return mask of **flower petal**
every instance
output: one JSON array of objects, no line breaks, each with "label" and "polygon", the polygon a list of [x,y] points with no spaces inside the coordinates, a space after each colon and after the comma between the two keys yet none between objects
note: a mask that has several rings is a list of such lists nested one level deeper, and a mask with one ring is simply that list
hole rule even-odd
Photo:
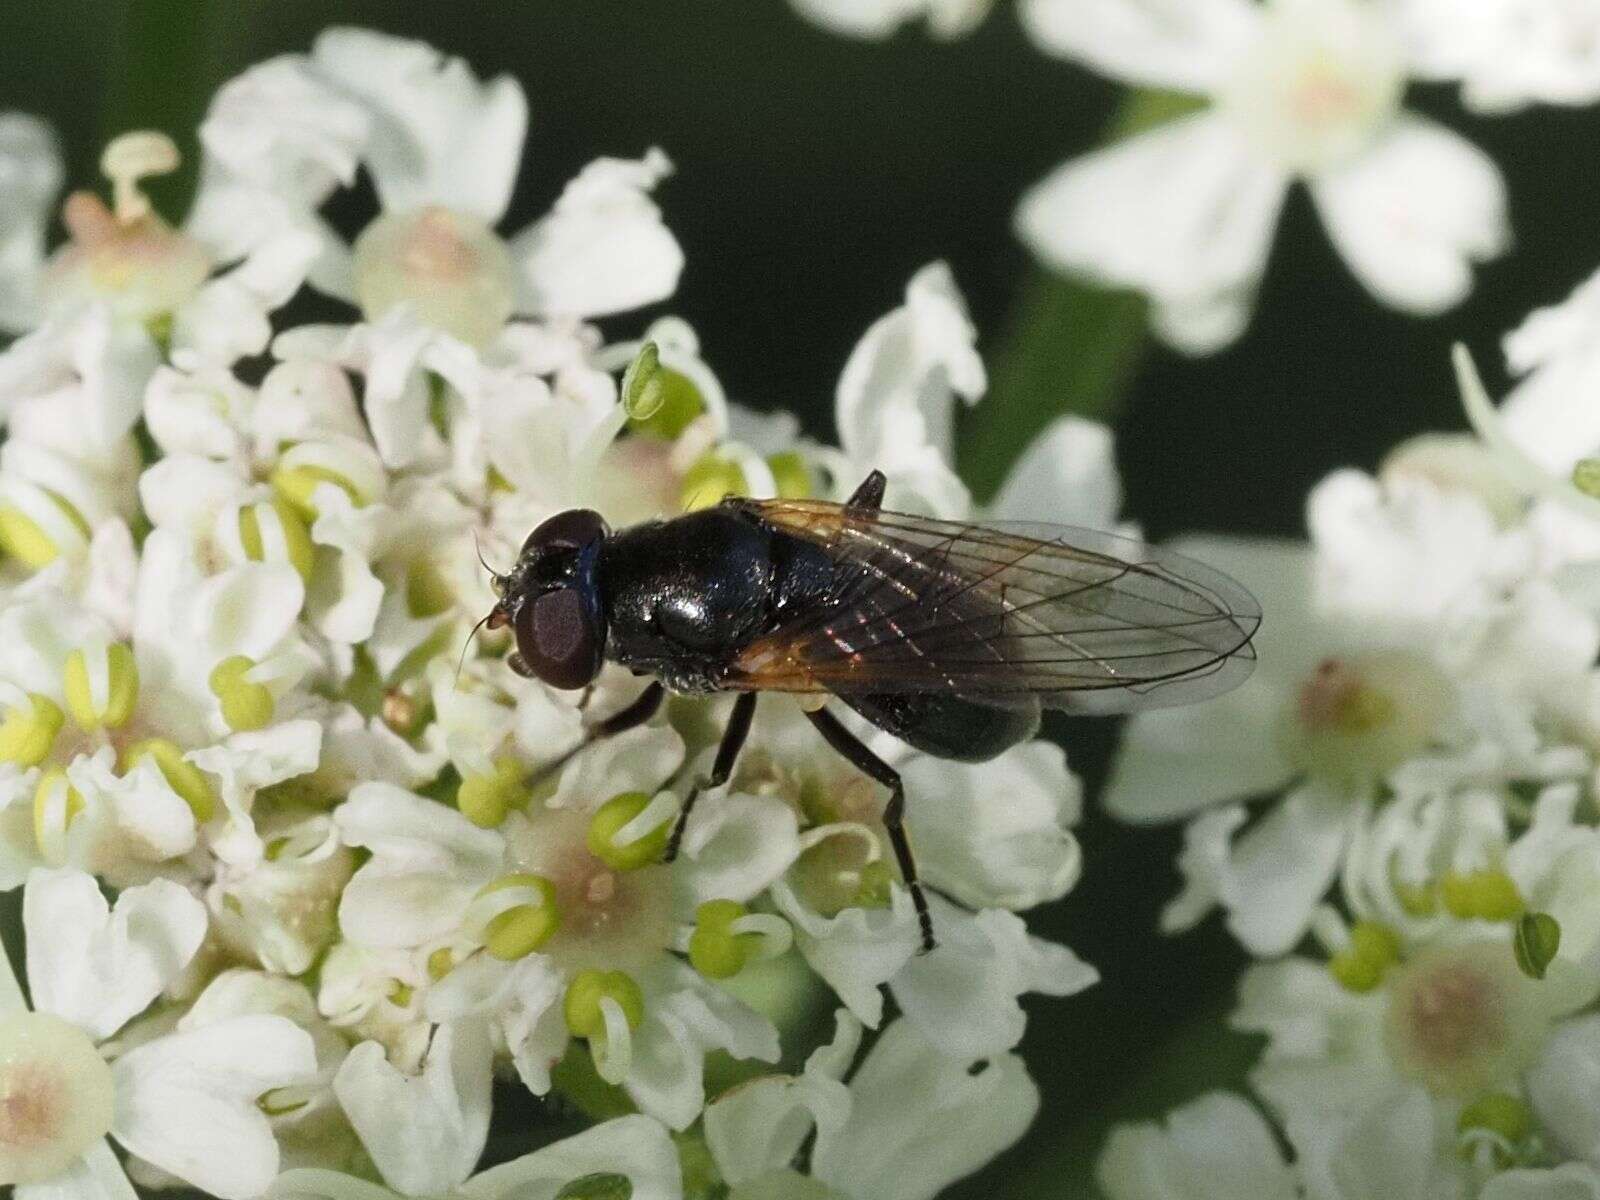
[{"label": "flower petal", "polygon": [[775,1075],[758,1078],[731,1089],[705,1108],[704,1128],[707,1144],[725,1181],[735,1186],[791,1164],[815,1127],[837,1132],[845,1126],[851,1110],[851,1096],[840,1080],[848,1070],[861,1040],[862,1026],[845,1008],[836,1012],[835,1038],[809,1055],[802,1076]]},{"label": "flower petal", "polygon": [[444,1194],[459,1186],[472,1172],[487,1140],[492,1076],[492,1049],[485,1021],[467,1020],[438,1028],[420,1075],[406,1076],[389,1063],[380,1044],[366,1041],[350,1052],[335,1078],[334,1091],[386,1184],[407,1195]]},{"label": "flower petal", "polygon": [[205,936],[207,921],[204,906],[180,886],[162,879],[121,892],[114,907],[108,905],[91,875],[74,869],[36,870],[30,874],[24,893],[24,923],[27,933],[27,972],[35,1007],[77,1024],[98,1041],[107,1038],[149,1005],[192,959]]},{"label": "flower petal", "polygon": [[481,1172],[459,1187],[459,1194],[471,1200],[552,1200],[572,1181],[594,1174],[620,1174],[628,1180],[630,1200],[681,1200],[682,1178],[675,1144],[660,1124],[646,1116],[630,1115],[610,1120],[539,1150]]},{"label": "flower petal", "polygon": [[682,893],[682,903],[689,908],[711,899],[752,900],[793,864],[800,852],[797,821],[793,808],[776,798],[734,793],[703,798],[697,804],[682,847],[682,861],[673,879]]},{"label": "flower petal", "polygon": [[505,212],[521,156],[527,121],[527,103],[520,84],[507,75],[481,84],[462,59],[448,58],[426,44],[355,28],[332,28],[317,37],[312,56],[317,71],[366,106],[372,123],[365,157],[386,212],[404,212],[435,204],[474,215],[493,225]]},{"label": "flower petal", "polygon": [[1496,257],[1509,247],[1510,237],[1504,180],[1490,158],[1458,135],[1415,115],[1403,115],[1377,143],[1348,164],[1313,179],[1311,191],[1334,243],[1357,278],[1377,297],[1396,308],[1425,315],[1445,311],[1463,300],[1472,288],[1472,265]]},{"label": "flower petal", "polygon": [[333,815],[345,844],[370,848],[372,855],[346,886],[340,905],[340,925],[346,937],[357,944],[378,947],[411,947],[450,934],[457,928],[474,893],[496,875],[503,857],[503,839],[495,831],[480,829],[456,811],[386,783],[369,782],[358,785]]},{"label": "flower petal", "polygon": [[1123,500],[1123,491],[1114,458],[1111,430],[1105,425],[1075,417],[1058,418],[1034,439],[1012,467],[988,511],[993,518],[1009,521],[1046,521],[1095,529],[1110,529],[1116,524]]},{"label": "flower petal", "polygon": [[[953,410],[957,395],[971,406],[988,387],[985,369],[975,347],[976,332],[949,266],[937,261],[919,270],[906,286],[905,303],[876,321],[858,341],[840,376],[835,399],[835,415],[842,447],[854,462],[875,465],[893,476],[902,463],[914,463],[920,448],[931,447],[945,464],[953,454]],[[841,482],[854,487],[855,479]]]},{"label": "flower petal", "polygon": [[16,334],[36,325],[40,316],[37,286],[44,259],[45,239],[50,207],[61,186],[64,168],[53,131],[40,119],[20,112],[0,113],[0,330]]},{"label": "flower petal", "polygon": [[223,1200],[250,1200],[265,1190],[277,1173],[280,1155],[268,1119],[256,1102],[267,1091],[309,1079],[318,1069],[312,1037],[289,1020],[277,1015],[250,1015],[231,1018],[141,1044],[112,1063],[118,1098],[112,1133],[133,1154]]},{"label": "flower petal", "polygon": [[897,1021],[886,1028],[851,1081],[852,1119],[837,1130],[819,1130],[812,1154],[812,1175],[849,1195],[884,1200],[930,1200],[953,1182],[977,1170],[1022,1136],[1037,1111],[1040,1098],[1020,1059],[1010,1053],[982,1063],[948,1055],[926,1041],[908,1021]]},{"label": "flower petal", "polygon": [[913,957],[889,983],[906,1020],[942,1052],[969,1060],[999,1054],[1016,1046],[1026,1022],[1019,998],[1029,991],[1058,996],[1074,994],[1098,981],[1098,973],[1065,947],[1030,936],[1022,920],[1012,913],[991,909],[969,914],[935,898],[933,903],[938,945],[933,951]]},{"label": "flower petal", "polygon": [[[1253,296],[1265,265],[1287,184],[1283,171],[1254,157],[1240,132],[1224,118],[1209,113],[1180,119],[1067,163],[1024,195],[1015,217],[1019,237],[1050,267],[1145,292],[1160,305],[1192,309],[1232,298],[1246,303]],[[1197,352],[1220,347],[1221,338],[1209,344],[1182,344],[1178,348]]]},{"label": "flower petal", "polygon": [[1295,1200],[1299,1194],[1293,1174],[1276,1143],[1270,1126],[1255,1108],[1240,1097],[1214,1091],[1171,1111],[1163,1125],[1148,1123],[1118,1125],[1112,1132],[1096,1167],[1096,1180],[1109,1200],[1217,1200],[1249,1197],[1253,1200]]},{"label": "flower petal", "polygon": [[983,764],[960,764],[918,755],[899,767],[906,788],[909,826],[916,830],[918,866],[934,885],[967,905],[1023,909],[1064,895],[1080,877],[1082,854],[1070,828],[1081,815],[1081,782],[1068,770],[1062,750],[1046,742],[1034,741],[1014,748]]},{"label": "flower petal", "polygon": [[15,1185],[12,1194],[16,1200],[140,1200],[108,1143],[101,1138],[68,1170],[55,1178],[41,1183]]},{"label": "flower petal", "polygon": [[1102,798],[1107,810],[1122,820],[1142,822],[1167,821],[1229,799],[1246,798],[1281,788],[1293,774],[1274,733],[1305,671],[1329,650],[1330,636],[1313,615],[1313,553],[1308,546],[1287,541],[1206,536],[1178,539],[1171,548],[1220,568],[1249,588],[1273,615],[1256,636],[1260,667],[1249,681],[1230,693],[1192,705],[1139,714],[1125,727],[1122,744]]},{"label": "flower petal", "polygon": [[1042,50],[1081,62],[1122,82],[1142,86],[1197,92],[1213,91],[1225,81],[1237,55],[1260,24],[1260,13],[1248,0],[1025,0],[1018,9],[1024,28]]},{"label": "flower petal", "polygon": [[589,318],[629,311],[671,296],[684,264],[683,253],[648,194],[673,170],[663,151],[652,148],[642,160],[602,158],[587,165],[566,187],[550,213],[513,239],[512,256],[521,265],[519,310],[542,316]]}]

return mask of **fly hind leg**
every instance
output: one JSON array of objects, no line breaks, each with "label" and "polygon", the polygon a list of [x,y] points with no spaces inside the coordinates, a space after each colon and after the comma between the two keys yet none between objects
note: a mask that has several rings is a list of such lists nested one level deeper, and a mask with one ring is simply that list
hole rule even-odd
[{"label": "fly hind leg", "polygon": [[674,861],[678,855],[691,811],[702,791],[722,786],[727,781],[750,730],[757,695],[754,691],[741,693],[735,703],[727,726],[724,731],[710,776],[697,780],[688,794],[671,831],[664,858],[668,862]]},{"label": "fly hind leg", "polygon": [[805,714],[828,744],[857,768],[891,790],[883,816],[883,822],[901,874],[911,895],[920,928],[923,952],[932,951],[936,946],[928,903],[919,879],[904,823],[904,786],[900,774],[877,755],[826,709],[818,709]]}]

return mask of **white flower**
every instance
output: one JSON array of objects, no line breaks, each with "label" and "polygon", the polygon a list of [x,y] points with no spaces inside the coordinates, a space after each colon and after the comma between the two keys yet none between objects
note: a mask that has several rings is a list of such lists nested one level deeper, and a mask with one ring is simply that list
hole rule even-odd
[{"label": "white flower", "polygon": [[[677,1151],[665,1129],[646,1116],[630,1115],[603,1122],[588,1130],[461,1180],[449,1192],[468,1200],[554,1200],[570,1183],[596,1175],[620,1175],[626,1179],[633,1200],[682,1200],[682,1183]],[[273,1200],[394,1200],[413,1193],[385,1188],[329,1170],[302,1169],[284,1172],[266,1194]]]},{"label": "white flower", "polygon": [[1228,1200],[1247,1196],[1255,1200],[1298,1200],[1297,1184],[1274,1139],[1271,1129],[1255,1108],[1237,1096],[1212,1092],[1169,1113],[1163,1124],[1120,1125],[1111,1132],[1096,1167],[1096,1180],[1110,1200]]},{"label": "white flower", "polygon": [[370,1041],[353,1048],[345,1059],[333,1083],[335,1094],[387,1184],[406,1195],[439,1195],[447,1192],[470,1176],[482,1152],[489,1124],[492,1050],[487,1027],[482,1021],[464,1021],[440,1027],[434,1034],[420,1074],[407,1076],[390,1064],[380,1043]]},{"label": "white flower", "polygon": [[993,0],[793,0],[795,8],[809,19],[837,33],[869,39],[887,38],[901,27],[919,19],[925,19],[931,32],[940,39],[952,39],[966,34],[982,21],[993,4]]},{"label": "white flower", "polygon": [[329,179],[348,181],[354,153],[372,174],[383,210],[340,266],[338,248],[328,248],[314,280],[318,287],[358,303],[374,322],[399,305],[409,305],[424,322],[477,345],[492,341],[513,313],[571,318],[605,315],[662,299],[673,291],[684,258],[648,194],[671,167],[659,149],[638,161],[598,159],[571,182],[550,214],[507,241],[492,230],[508,209],[526,127],[526,100],[519,83],[506,76],[481,84],[462,60],[446,58],[425,44],[358,29],[334,28],[319,36],[310,56],[290,55],[261,65],[225,90],[206,125],[214,144],[224,145],[241,129],[247,145],[264,139],[283,104],[300,117],[287,133],[272,129],[272,143],[292,165],[287,181],[268,175],[264,188],[278,198],[297,192],[308,210],[320,203]]},{"label": "white flower", "polygon": [[[853,1074],[849,1068],[860,1039],[860,1027],[841,1010],[832,1043],[813,1052],[800,1077],[764,1077],[741,1086],[707,1107],[706,1140],[736,1200],[790,1194],[783,1189],[796,1186],[797,1173],[791,1167],[797,1152],[815,1129],[807,1176],[850,1200],[929,1200],[953,1182],[973,1172],[1022,1135],[1038,1107],[1038,1092],[1017,1058],[1007,1053],[987,1060],[947,1054],[924,1040],[910,1023],[901,1020],[887,1026]],[[820,1194],[799,1188],[794,1195]],[[849,1073],[848,1088],[838,1081]]]},{"label": "white flower", "polygon": [[1152,300],[1154,325],[1163,338],[1187,352],[1208,353],[1239,337],[1249,318],[1285,193],[1293,179],[1304,179],[1336,245],[1357,278],[1381,300],[1409,312],[1436,313],[1459,303],[1471,288],[1471,264],[1500,254],[1508,242],[1503,183],[1489,159],[1456,135],[1399,107],[1408,68],[1394,14],[1358,0],[1206,0],[1202,3],[1126,0],[1028,0],[1020,11],[1039,45],[1131,83],[1169,88],[1209,97],[1212,106],[1066,164],[1024,196],[1015,219],[1022,238],[1048,265],[1144,292]]},{"label": "white flower", "polygon": [[[667,953],[675,946],[672,874],[688,873],[687,894],[702,894],[692,881],[698,870],[712,870],[727,888],[716,896],[756,895],[788,864],[796,850],[766,861],[764,877],[742,878],[707,847],[725,836],[744,846],[767,834],[782,837],[753,804],[744,816],[717,818],[679,866],[617,870],[594,856],[585,841],[592,814],[576,808],[508,814],[496,829],[479,829],[458,813],[384,785],[363,784],[336,814],[346,841],[374,851],[344,891],[339,920],[347,938],[363,946],[446,951],[447,974],[429,988],[424,1007],[433,1019],[456,1022],[492,1019],[526,1085],[540,1094],[550,1087],[549,1069],[564,1051],[570,1036],[562,1001],[581,975],[625,971],[640,1005],[633,1018],[612,1028],[593,1049],[601,1075],[623,1086],[643,1110],[677,1129],[690,1125],[704,1103],[702,1061],[712,1049],[771,1062],[779,1051],[772,1024],[702,979]],[[531,912],[544,905],[558,915],[550,932],[513,947],[494,932],[494,920],[519,908]],[[599,794],[627,790],[615,771]]]},{"label": "white flower", "polygon": [[1019,1059],[1009,1053],[978,1061],[942,1053],[905,1021],[887,1027],[849,1080],[852,1119],[838,1129],[819,1129],[811,1154],[811,1175],[856,1200],[930,1200],[955,1180],[972,1173],[1022,1136],[1039,1107],[1038,1092]]},{"label": "white flower", "polygon": [[847,493],[872,469],[882,469],[891,481],[886,507],[924,511],[947,518],[963,515],[971,503],[965,488],[949,466],[953,447],[953,415],[957,397],[974,404],[987,388],[986,372],[974,346],[976,336],[948,266],[936,262],[920,270],[906,287],[906,303],[878,320],[857,343],[841,374],[834,403],[841,447],[849,462],[851,477],[835,468],[835,486]]},{"label": "white flower", "polygon": [[35,326],[39,318],[38,273],[43,261],[49,208],[61,186],[63,170],[54,135],[42,121],[23,113],[9,112],[0,114],[0,308],[0,329],[17,333]]},{"label": "white flower", "polygon": [[114,908],[107,905],[93,879],[76,870],[33,872],[24,895],[27,966],[36,1011],[29,1015],[14,1001],[3,1028],[9,1051],[4,1057],[8,1111],[26,1115],[0,1142],[0,1162],[21,1200],[41,1200],[61,1186],[87,1187],[92,1195],[117,1186],[99,1139],[108,1132],[133,1154],[224,1200],[248,1200],[265,1189],[277,1172],[278,1148],[257,1101],[264,1093],[312,1075],[317,1067],[310,1037],[278,1016],[243,1016],[145,1041],[106,1064],[96,1047],[151,1003],[188,963],[204,937],[207,917],[201,904],[173,883],[157,882],[123,891]]},{"label": "white flower", "polygon": [[1402,11],[1420,76],[1460,81],[1466,104],[1480,112],[1501,113],[1535,103],[1581,106],[1600,98],[1600,6],[1592,0],[1403,0]]}]

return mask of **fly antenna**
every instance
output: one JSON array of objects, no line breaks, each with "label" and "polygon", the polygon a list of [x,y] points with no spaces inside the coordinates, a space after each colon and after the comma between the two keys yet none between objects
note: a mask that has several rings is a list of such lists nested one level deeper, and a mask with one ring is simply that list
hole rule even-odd
[{"label": "fly antenna", "polygon": [[491,618],[496,610],[492,610],[478,621],[471,630],[465,642],[456,668],[453,687],[459,685],[459,677],[464,667],[465,659],[477,634]]},{"label": "fly antenna", "polygon": [[475,552],[479,562],[495,581],[499,581],[505,577],[498,572],[486,561],[481,548],[481,543],[477,532],[475,529],[472,535],[474,540]]}]

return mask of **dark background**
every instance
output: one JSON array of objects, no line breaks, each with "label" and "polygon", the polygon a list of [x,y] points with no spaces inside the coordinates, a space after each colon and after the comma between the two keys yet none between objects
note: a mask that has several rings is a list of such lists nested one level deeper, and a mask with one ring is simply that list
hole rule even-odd
[{"label": "dark background", "polygon": [[[664,147],[679,170],[657,195],[689,259],[673,309],[690,319],[732,397],[796,411],[813,434],[830,437],[833,381],[865,326],[899,301],[908,276],[935,257],[951,262],[990,355],[1003,347],[1031,267],[1010,232],[1010,212],[1021,191],[1061,160],[1092,146],[1120,98],[1115,86],[1032,49],[1005,1],[972,38],[942,45],[915,28],[882,45],[845,40],[808,26],[780,0],[624,0],[327,4],[286,0],[172,4],[61,0],[9,8],[0,60],[0,106],[38,112],[57,124],[69,153],[71,184],[98,186],[93,167],[105,137],[133,127],[162,126],[193,156],[194,128],[212,89],[252,61],[307,46],[327,22],[358,23],[423,39],[469,60],[480,75],[512,72],[529,93],[529,144],[506,229],[518,229],[545,210],[568,178],[591,157]],[[1546,110],[1488,121],[1463,114],[1446,88],[1413,89],[1411,104],[1447,121],[1492,154],[1509,179],[1516,248],[1483,271],[1471,300],[1444,318],[1421,322],[1378,307],[1333,255],[1302,190],[1288,204],[1253,327],[1231,351],[1197,362],[1152,349],[1143,356],[1115,422],[1131,514],[1156,536],[1197,528],[1294,535],[1307,489],[1331,467],[1374,464],[1386,448],[1413,431],[1462,426],[1446,356],[1452,340],[1473,346],[1494,385],[1500,381],[1499,336],[1533,307],[1560,299],[1600,261],[1600,216],[1594,198],[1597,120],[1591,111]],[[1150,1112],[1240,1070],[1251,1048],[1217,1025],[1242,960],[1214,924],[1181,940],[1158,937],[1154,914],[1175,887],[1176,832],[1125,830],[1091,812],[1084,828],[1086,880],[1065,902],[1033,918],[1039,932],[1064,939],[1108,974],[1102,985],[1078,999],[1035,1002],[1024,1052],[1046,1095],[1031,1137],[965,1195],[1077,1195],[1105,1119]],[[999,426],[1041,422],[1061,401],[1040,387],[1009,390],[963,430],[966,451]],[[1101,777],[1115,731],[1107,723],[1055,726],[1091,786]],[[182,212],[181,179],[153,189],[170,217]],[[988,459],[968,462],[979,482],[995,478],[991,441]]]}]

